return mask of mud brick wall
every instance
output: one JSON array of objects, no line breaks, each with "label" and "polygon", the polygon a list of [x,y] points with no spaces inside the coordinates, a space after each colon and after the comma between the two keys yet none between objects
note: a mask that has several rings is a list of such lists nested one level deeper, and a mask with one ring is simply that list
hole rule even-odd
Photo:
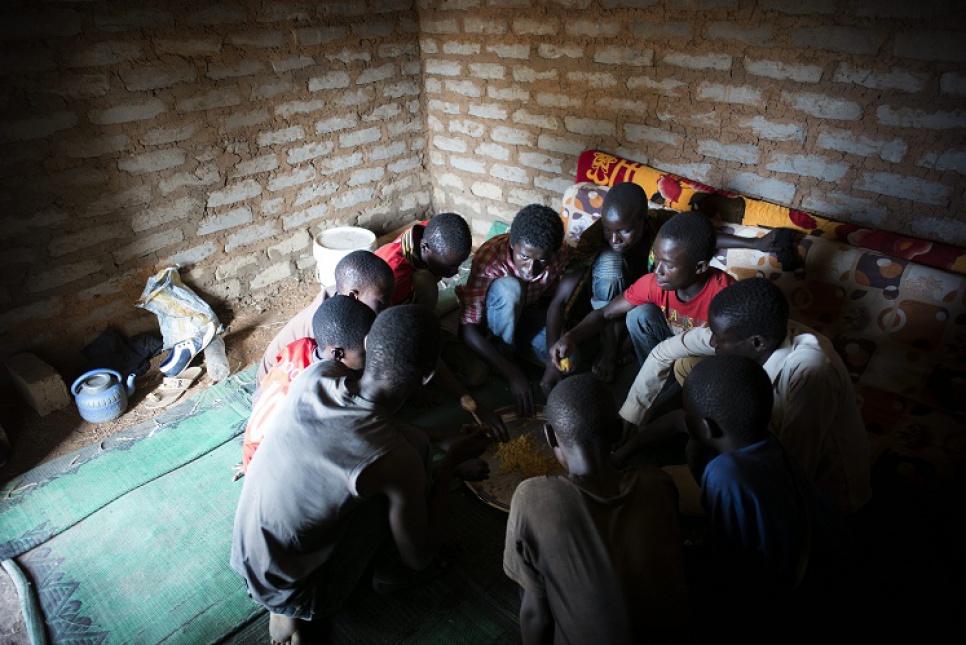
[{"label": "mud brick wall", "polygon": [[468,217],[479,240],[494,219],[509,220],[521,206],[534,201],[557,206],[584,148],[608,150],[700,181],[846,221],[966,247],[966,10],[955,0],[428,0],[308,1],[10,0],[0,10],[0,356],[29,348],[56,366],[61,352],[75,352],[110,323],[128,332],[157,328],[154,315],[132,307],[149,275],[172,263],[183,264],[183,279],[207,300],[236,309],[269,300],[282,284],[314,279],[310,234],[330,225],[360,224],[381,234],[426,213],[454,210]]},{"label": "mud brick wall", "polygon": [[554,203],[573,175],[576,155],[588,148],[604,149],[712,185],[846,221],[966,247],[966,137],[966,4],[946,1],[838,0],[577,0],[533,3],[514,0],[421,1],[420,5],[421,43],[435,208],[452,208],[473,216],[476,232],[483,232],[491,215],[508,218],[518,206],[536,200]]},{"label": "mud brick wall", "polygon": [[422,164],[425,118],[421,111],[417,13],[412,2],[206,2],[132,0],[123,2],[4,2],[0,12],[0,61],[3,84],[0,112],[0,234],[3,250],[0,290],[2,354],[30,347],[56,364],[59,347],[77,352],[109,323],[129,332],[158,328],[155,315],[133,307],[148,277],[164,266],[181,264],[183,280],[209,302],[241,307],[255,299],[266,298],[285,281],[313,278],[312,235],[325,227],[354,223],[384,233],[426,212],[430,204],[428,175]]}]

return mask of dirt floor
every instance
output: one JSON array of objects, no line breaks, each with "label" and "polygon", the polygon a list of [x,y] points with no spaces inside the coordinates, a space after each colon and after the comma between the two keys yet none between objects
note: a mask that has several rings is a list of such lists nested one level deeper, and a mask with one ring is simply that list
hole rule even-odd
[{"label": "dirt floor", "polygon": [[[8,462],[0,468],[0,482],[12,481],[19,475],[41,463],[69,453],[136,425],[159,414],[164,409],[148,409],[144,406],[150,392],[159,387],[163,377],[156,367],[166,355],[165,351],[153,359],[149,371],[138,378],[126,412],[113,421],[93,425],[82,419],[73,400],[68,407],[41,417],[32,409],[26,406],[15,389],[0,391],[0,423],[10,443]],[[306,281],[292,286],[268,303],[253,304],[237,311],[215,310],[226,330],[223,335],[232,372],[245,368],[261,358],[264,349],[289,318],[310,302],[318,288],[317,284]],[[215,382],[204,372],[178,402],[193,396]],[[205,366],[200,355],[191,364]]]},{"label": "dirt floor", "polygon": [[[0,483],[6,482],[41,463],[69,453],[138,424],[159,414],[164,409],[147,409],[144,404],[149,394],[161,385],[163,376],[156,368],[167,354],[165,350],[151,361],[151,369],[136,380],[136,388],[129,400],[128,409],[116,420],[98,424],[89,423],[81,418],[73,399],[68,407],[41,417],[25,404],[14,388],[0,388],[0,445],[0,452],[7,452],[7,462],[0,466]],[[271,339],[292,316],[311,302],[320,287],[312,278],[282,285],[279,293],[262,302],[253,302],[245,298],[233,309],[213,308],[226,331],[222,334],[232,374],[259,360]],[[205,372],[179,400],[186,400],[214,383]],[[376,248],[392,241],[414,223],[410,222],[377,238]],[[190,364],[204,366],[203,359],[200,355]]]},{"label": "dirt floor", "polygon": [[[104,439],[118,432],[132,427],[161,413],[164,409],[147,409],[145,405],[148,395],[160,385],[163,377],[156,367],[168,352],[163,352],[152,360],[149,371],[137,379],[135,391],[129,399],[128,410],[117,419],[99,424],[92,424],[82,419],[74,402],[66,408],[41,417],[25,404],[15,389],[0,390],[0,423],[9,443],[7,462],[0,469],[0,482],[15,482],[18,476],[38,465]],[[303,282],[292,286],[273,299],[269,309],[268,304],[253,304],[237,311],[215,310],[226,330],[224,336],[229,363],[233,373],[259,360],[267,344],[289,319],[311,301],[319,287],[314,282]],[[11,645],[27,645],[29,640],[19,608],[19,601],[9,576],[0,568],[0,643]],[[183,396],[180,402],[197,394],[214,383],[205,372]],[[196,357],[192,365],[204,365],[202,357]]]}]

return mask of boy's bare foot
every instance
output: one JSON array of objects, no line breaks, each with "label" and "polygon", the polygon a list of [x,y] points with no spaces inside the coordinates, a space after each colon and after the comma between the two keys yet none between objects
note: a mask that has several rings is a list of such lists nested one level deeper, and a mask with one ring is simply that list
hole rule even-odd
[{"label": "boy's bare foot", "polygon": [[592,373],[606,383],[611,383],[614,379],[617,361],[615,355],[605,355],[601,354],[597,359],[592,367]]},{"label": "boy's bare foot", "polygon": [[270,613],[269,632],[272,645],[299,645],[302,641],[300,630],[299,619],[290,617],[274,613]]}]

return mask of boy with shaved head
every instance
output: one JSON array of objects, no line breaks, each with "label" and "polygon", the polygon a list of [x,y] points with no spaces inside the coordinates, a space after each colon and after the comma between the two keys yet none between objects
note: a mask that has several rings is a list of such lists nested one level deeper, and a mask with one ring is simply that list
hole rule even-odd
[{"label": "boy with shaved head", "polygon": [[522,482],[512,496],[504,553],[504,572],[523,588],[520,621],[523,643],[628,643],[686,641],[687,592],[674,485],[666,474],[651,466],[618,471],[610,463],[610,451],[622,428],[609,387],[592,375],[584,373],[566,379],[551,392],[546,406],[545,436],[559,462],[567,469],[567,476],[535,477]]},{"label": "boy with shaved head", "polygon": [[[713,557],[711,565],[700,572],[705,582],[697,587],[697,596],[704,599],[702,610],[718,616],[711,631],[719,636],[723,631],[745,639],[755,633],[774,636],[773,628],[788,624],[841,625],[830,617],[847,613],[848,593],[833,594],[845,579],[851,539],[841,518],[768,428],[773,407],[772,386],[768,375],[758,363],[744,355],[712,356],[695,366],[684,385],[683,396],[686,428],[690,437],[687,447],[689,468],[701,489],[701,502],[709,521]],[[758,620],[750,621],[739,609],[751,605],[758,607]]]},{"label": "boy with shaved head", "polygon": [[[369,307],[377,314],[389,305],[394,285],[393,271],[386,262],[371,252],[364,250],[357,250],[348,254],[340,260],[335,269],[335,292],[358,299]],[[269,344],[263,356],[256,375],[256,399],[259,393],[262,381],[270,369],[277,363],[279,353],[292,342],[300,339],[313,337],[313,317],[319,306],[331,295],[323,289],[309,305],[289,320]]]},{"label": "boy with shaved head", "polygon": [[460,266],[471,255],[472,237],[467,222],[457,213],[445,212],[414,225],[401,234],[397,239],[377,249],[375,253],[387,262],[393,270],[395,285],[391,300],[392,304],[415,303],[435,310],[439,294],[438,280],[455,276]]},{"label": "boy with shaved head", "polygon": [[[380,247],[374,252],[392,268],[395,286],[391,299],[391,305],[409,303],[418,304],[433,312],[437,309],[440,280],[453,277],[471,253],[472,237],[466,220],[456,213],[444,212],[410,227],[395,240]],[[506,430],[502,418],[487,406],[474,400],[466,388],[482,385],[487,376],[487,367],[451,334],[444,331],[441,357],[433,382],[449,393],[465,407],[469,405],[477,409],[477,416],[494,431],[497,437],[506,438]],[[412,397],[413,404],[424,406],[435,403],[435,398],[428,388],[423,388]]]},{"label": "boy with shaved head", "polygon": [[313,316],[313,337],[299,339],[286,346],[278,355],[279,362],[270,369],[262,382],[261,393],[253,403],[252,413],[246,426],[243,442],[243,459],[240,472],[244,474],[262,439],[265,427],[275,410],[287,394],[292,381],[308,367],[317,362],[324,362],[326,366],[322,374],[328,377],[358,377],[365,365],[365,338],[376,316],[375,312],[359,300],[339,293],[323,301]]},{"label": "boy with shaved head", "polygon": [[[653,349],[641,369],[620,411],[622,417],[631,424],[642,425],[677,360],[694,356],[735,355],[749,357],[763,367],[772,385],[774,402],[769,427],[788,452],[803,468],[808,476],[842,514],[857,510],[870,499],[871,447],[860,412],[849,372],[828,338],[790,319],[788,301],[780,289],[766,278],[749,278],[737,282],[720,292],[710,303],[708,327],[697,327],[663,342]],[[625,459],[648,444],[673,432],[674,426],[658,420],[642,428],[635,438],[615,453],[619,459]]]}]

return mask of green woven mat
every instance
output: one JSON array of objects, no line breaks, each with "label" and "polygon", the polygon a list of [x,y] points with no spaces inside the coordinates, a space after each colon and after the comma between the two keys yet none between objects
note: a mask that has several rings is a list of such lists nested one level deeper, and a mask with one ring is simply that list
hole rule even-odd
[{"label": "green woven mat", "polygon": [[[0,559],[17,564],[32,584],[38,615],[51,643],[184,643],[265,641],[267,634],[267,613],[247,597],[242,581],[228,565],[233,518],[242,482],[232,482],[232,466],[240,460],[240,436],[249,412],[254,368],[249,368],[137,427],[31,470],[0,490]],[[516,588],[502,573],[502,550],[506,516],[477,500],[462,484],[455,483],[451,501],[450,532],[458,537],[461,551],[456,564],[436,580],[402,594],[379,596],[362,584],[334,621],[338,643],[497,643],[518,641]],[[413,422],[444,426],[468,422],[470,417],[451,400],[443,396],[440,404],[430,409],[404,408],[400,415]],[[504,381],[493,379],[473,395],[494,408],[511,403]]]},{"label": "green woven mat", "polygon": [[230,441],[242,432],[250,410],[255,368],[251,367],[175,406],[152,419],[97,443],[42,465],[5,484],[0,491],[0,560],[18,555],[67,529],[140,486],[174,471]]},{"label": "green woven mat", "polygon": [[254,368],[250,368],[204,391],[144,424],[37,468],[5,486],[0,511],[0,553],[4,559],[11,558],[32,583],[34,605],[28,609],[41,617],[51,643],[196,643],[216,640],[261,611],[246,595],[242,581],[228,566],[232,521],[242,483],[232,481],[232,465],[240,461],[240,437],[249,413]]},{"label": "green woven mat", "polygon": [[239,461],[240,448],[233,440],[159,478],[137,488],[16,560],[35,584],[52,642],[109,642],[113,643],[212,642],[262,610],[247,597],[243,582],[229,567],[233,516],[242,482],[231,483],[231,466]]}]

